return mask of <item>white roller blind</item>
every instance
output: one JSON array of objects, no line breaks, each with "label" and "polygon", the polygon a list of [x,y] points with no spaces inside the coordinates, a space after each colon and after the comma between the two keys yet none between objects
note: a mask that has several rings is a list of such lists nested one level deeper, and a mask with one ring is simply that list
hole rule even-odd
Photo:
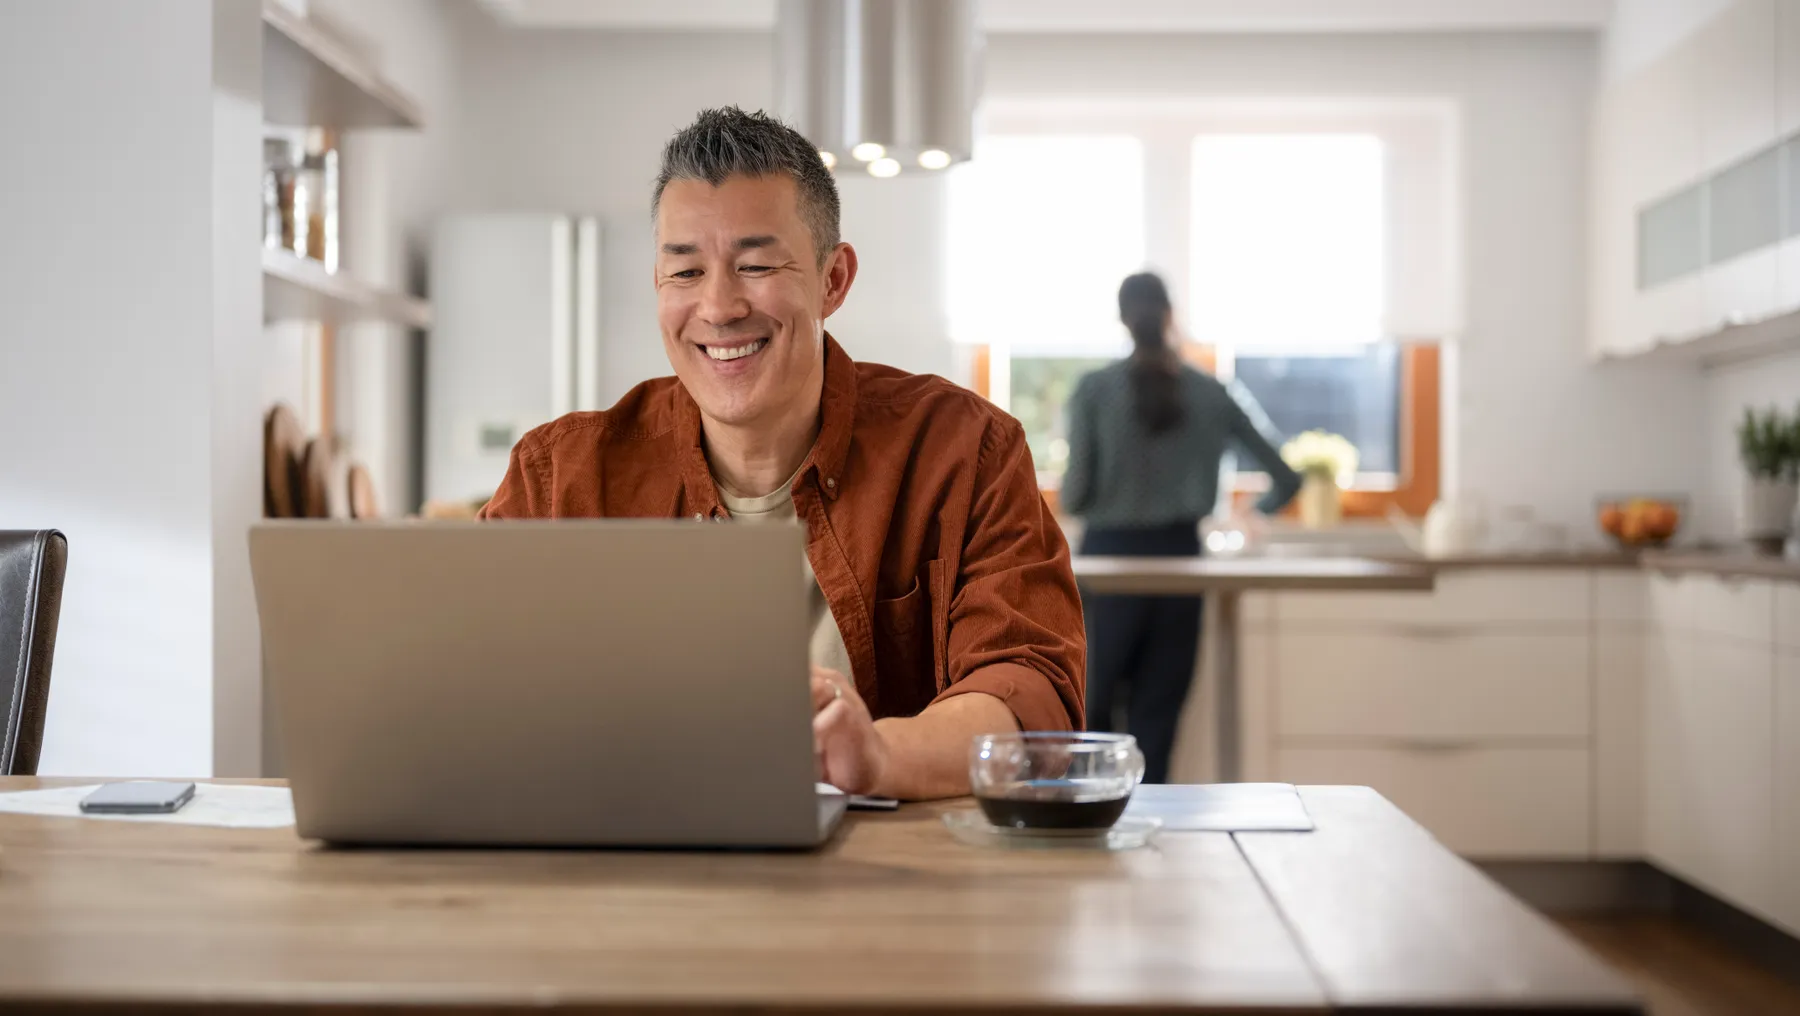
[{"label": "white roller blind", "polygon": [[1384,152],[1380,139],[1371,134],[1210,134],[1197,137],[1192,146],[1190,301],[1185,314],[1196,339],[1249,351],[1327,351],[1383,338],[1386,330],[1387,259]]},{"label": "white roller blind", "polygon": [[1127,344],[1117,318],[1117,289],[1124,276],[1143,269],[1144,252],[1143,145],[1135,137],[1089,136],[990,136],[978,144],[971,162],[952,171],[949,182],[947,288],[952,336],[957,342],[1006,345],[1016,355],[1114,355]]}]

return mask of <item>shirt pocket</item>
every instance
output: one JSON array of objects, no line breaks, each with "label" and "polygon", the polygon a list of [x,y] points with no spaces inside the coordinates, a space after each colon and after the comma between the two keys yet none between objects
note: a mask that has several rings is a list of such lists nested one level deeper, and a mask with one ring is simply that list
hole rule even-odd
[{"label": "shirt pocket", "polygon": [[912,587],[899,597],[875,600],[873,606],[873,627],[878,683],[877,716],[914,716],[935,698],[939,683],[935,678],[936,662],[933,634],[931,582],[915,576]]}]

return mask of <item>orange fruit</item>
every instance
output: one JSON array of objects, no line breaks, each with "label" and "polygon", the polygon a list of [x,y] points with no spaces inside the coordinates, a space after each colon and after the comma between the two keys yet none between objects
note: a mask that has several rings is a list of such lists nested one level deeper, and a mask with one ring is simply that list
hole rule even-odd
[{"label": "orange fruit", "polygon": [[1599,522],[1603,531],[1614,536],[1620,536],[1625,515],[1618,506],[1609,504],[1602,509],[1599,516]]},{"label": "orange fruit", "polygon": [[1643,514],[1635,511],[1626,514],[1618,536],[1627,543],[1636,544],[1644,541],[1649,535]]}]

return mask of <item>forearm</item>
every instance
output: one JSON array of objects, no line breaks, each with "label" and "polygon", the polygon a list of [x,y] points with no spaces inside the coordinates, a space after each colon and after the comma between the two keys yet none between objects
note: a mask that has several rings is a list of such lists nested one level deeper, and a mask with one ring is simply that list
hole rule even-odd
[{"label": "forearm", "polygon": [[959,796],[969,793],[969,747],[973,738],[981,734],[1018,730],[1018,721],[1003,700],[985,693],[973,692],[944,699],[930,706],[915,717],[882,719],[874,724],[886,746],[886,757],[877,794],[905,800],[923,800]]}]

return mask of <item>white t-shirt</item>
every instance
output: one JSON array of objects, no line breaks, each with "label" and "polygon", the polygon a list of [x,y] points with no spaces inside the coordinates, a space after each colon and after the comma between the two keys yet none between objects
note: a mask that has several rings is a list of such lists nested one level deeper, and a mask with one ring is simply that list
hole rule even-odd
[{"label": "white t-shirt", "polygon": [[[808,560],[805,564],[810,612],[812,622],[809,646],[809,660],[812,665],[833,670],[847,676],[851,676],[851,668],[843,638],[815,577]],[[714,478],[722,502],[734,520],[749,523],[799,524],[791,486],[797,475],[770,494],[760,497],[741,497],[729,491],[723,483]]]}]

